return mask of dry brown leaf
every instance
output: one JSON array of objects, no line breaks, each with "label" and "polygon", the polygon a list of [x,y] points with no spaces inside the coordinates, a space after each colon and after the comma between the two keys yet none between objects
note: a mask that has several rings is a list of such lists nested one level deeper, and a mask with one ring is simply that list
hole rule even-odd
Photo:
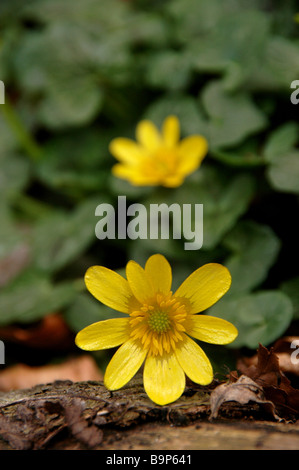
[{"label": "dry brown leaf", "polygon": [[258,350],[257,354],[251,358],[246,358],[242,357],[238,362],[237,367],[240,372],[248,376],[258,384],[262,386],[278,386],[281,381],[281,373],[278,358],[274,352],[272,347],[270,350],[260,344]]},{"label": "dry brown leaf", "polygon": [[0,338],[5,341],[14,342],[32,348],[64,350],[71,348],[74,343],[74,335],[70,330],[63,318],[59,313],[53,313],[45,317],[38,322],[29,326],[21,327],[23,326],[10,325],[0,328]]},{"label": "dry brown leaf", "polygon": [[236,402],[242,405],[246,405],[251,402],[256,403],[264,408],[266,412],[272,415],[275,419],[279,419],[275,412],[275,408],[272,402],[265,400],[263,389],[258,384],[248,377],[243,375],[235,382],[222,384],[215,388],[211,394],[210,400],[211,410],[211,420],[217,417],[222,404],[226,402]]},{"label": "dry brown leaf", "polygon": [[297,416],[299,412],[299,390],[292,387],[290,380],[289,380],[281,369],[279,359],[277,355],[274,351],[273,346],[269,351],[266,347],[259,345],[257,356],[249,360],[249,361],[243,358],[238,362],[237,368],[240,373],[248,376],[263,388],[266,399],[271,400],[279,411],[279,414],[283,413],[283,415],[292,418]]},{"label": "dry brown leaf", "polygon": [[102,380],[103,376],[92,357],[88,355],[84,355],[79,357],[70,359],[58,365],[48,365],[37,367],[32,367],[24,364],[20,364],[5,368],[0,373],[0,391],[7,391],[19,389],[30,388],[35,385],[49,383],[58,380],[70,380],[74,382],[78,381],[97,380],[95,381]]}]

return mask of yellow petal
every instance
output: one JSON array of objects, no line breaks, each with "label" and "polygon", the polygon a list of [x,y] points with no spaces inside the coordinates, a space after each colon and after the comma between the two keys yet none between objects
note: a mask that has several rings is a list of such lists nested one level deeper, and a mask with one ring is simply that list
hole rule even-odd
[{"label": "yellow petal", "polygon": [[159,254],[155,254],[148,259],[145,265],[145,270],[146,274],[150,277],[152,283],[155,291],[167,294],[170,291],[172,282],[172,271],[170,265],[164,256]]},{"label": "yellow petal", "polygon": [[180,124],[178,118],[175,116],[168,116],[164,121],[162,128],[162,136],[164,141],[164,145],[165,143],[167,147],[174,147],[178,142],[180,135]]},{"label": "yellow petal", "polygon": [[231,323],[223,319],[207,315],[194,315],[192,318],[192,327],[188,330],[188,334],[197,339],[203,341],[214,344],[228,344],[234,341],[238,334],[238,331],[235,326]]},{"label": "yellow petal", "polygon": [[123,164],[117,164],[112,167],[112,173],[117,177],[123,179],[130,180],[134,174],[134,170],[133,170],[132,166]]},{"label": "yellow petal", "polygon": [[111,319],[98,322],[90,325],[86,327],[77,334],[75,340],[76,345],[81,349],[91,351],[112,348],[120,345],[129,339],[129,318],[119,318],[115,319]]},{"label": "yellow petal", "polygon": [[134,164],[138,163],[143,156],[142,150],[133,140],[125,138],[117,138],[112,140],[109,146],[109,149],[112,155],[122,162],[125,163]]},{"label": "yellow petal", "polygon": [[151,356],[146,358],[144,369],[144,387],[146,392],[151,400],[159,405],[164,405],[175,401],[181,396],[185,388],[185,375],[175,355],[173,354],[165,354],[162,356]]},{"label": "yellow petal", "polygon": [[180,365],[188,377],[194,382],[202,385],[206,385],[212,382],[213,378],[213,372],[211,364],[208,358],[204,352],[197,343],[195,343],[192,339],[185,335],[184,336],[184,341],[180,342],[175,349],[175,353]]},{"label": "yellow petal", "polygon": [[108,365],[104,377],[104,385],[110,390],[116,390],[122,387],[130,381],[139,369],[144,361],[147,354],[147,350],[141,347],[137,342],[132,339],[128,339],[115,353]]},{"label": "yellow petal", "polygon": [[132,185],[145,186],[151,186],[157,184],[157,178],[153,175],[144,175],[141,168],[130,165],[117,164],[112,167],[112,173],[117,177],[129,181]]},{"label": "yellow petal", "polygon": [[227,268],[217,263],[210,263],[201,267],[195,271],[183,282],[174,295],[183,299],[182,300],[186,299],[190,306],[190,313],[198,313],[208,308],[218,301],[227,291],[230,287],[231,283],[231,276]]},{"label": "yellow petal", "polygon": [[180,162],[177,170],[186,175],[196,170],[199,166],[203,159],[207,155],[208,145],[207,141],[204,137],[195,135],[184,138],[180,143],[178,148],[178,152],[180,157]]},{"label": "yellow petal", "polygon": [[114,309],[124,313],[129,313],[129,304],[133,294],[126,279],[125,279],[117,273],[103,266],[93,266],[88,269],[85,275],[85,281],[87,288],[93,296],[104,304]]},{"label": "yellow petal", "polygon": [[163,180],[163,186],[171,188],[175,188],[181,186],[183,183],[185,176],[185,175],[179,173],[175,175],[165,176]]},{"label": "yellow petal", "polygon": [[155,293],[155,289],[147,272],[136,262],[131,260],[127,263],[126,270],[126,274],[128,281],[130,287],[134,295],[138,301],[142,303],[146,303],[149,299],[153,297]]},{"label": "yellow petal", "polygon": [[138,123],[136,130],[136,137],[138,142],[146,149],[150,151],[157,149],[157,147],[161,145],[161,136],[157,128],[154,123],[148,120],[143,120]]}]

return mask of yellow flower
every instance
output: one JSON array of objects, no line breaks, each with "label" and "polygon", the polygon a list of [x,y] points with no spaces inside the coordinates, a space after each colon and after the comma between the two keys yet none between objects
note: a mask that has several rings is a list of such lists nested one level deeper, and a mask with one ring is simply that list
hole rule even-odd
[{"label": "yellow flower", "polygon": [[207,264],[194,271],[181,285],[175,293],[171,293],[172,273],[170,265],[164,256],[157,254],[148,258],[144,270],[137,262],[129,261],[126,267],[126,279],[113,271],[101,266],[94,266],[88,269],[85,276],[86,286],[93,296],[106,305],[128,315],[128,317],[105,320],[89,325],[76,335],[76,345],[85,350],[100,350],[120,346],[107,366],[104,378],[104,384],[110,390],[116,390],[127,384],[144,363],[143,378],[145,390],[152,401],[160,405],[171,403],[180,397],[185,387],[185,373],[193,382],[203,385],[209,384],[213,379],[213,370],[209,360],[201,348],[190,336],[202,341],[215,344],[227,344],[233,341],[238,333],[234,325],[225,320],[207,315],[194,315],[208,308],[220,299],[230,287],[231,281],[230,273],[224,266],[214,263]]},{"label": "yellow flower", "polygon": [[197,169],[201,163],[207,152],[208,146],[206,139],[199,135],[195,135],[189,136],[179,141],[180,135],[180,125],[177,116],[168,116],[164,121],[161,133],[151,121],[147,120],[143,120],[137,125],[136,134],[136,142],[130,139],[120,137],[111,141],[109,149],[112,154],[120,163],[113,166],[112,171],[114,175],[122,179],[128,180],[132,185],[141,186],[150,186],[159,185],[167,187],[177,187],[181,185],[186,177]]}]

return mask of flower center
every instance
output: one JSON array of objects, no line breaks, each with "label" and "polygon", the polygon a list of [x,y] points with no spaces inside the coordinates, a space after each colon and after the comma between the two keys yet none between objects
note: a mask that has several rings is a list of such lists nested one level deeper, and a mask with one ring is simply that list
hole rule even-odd
[{"label": "flower center", "polygon": [[150,328],[151,329],[158,333],[162,333],[168,330],[170,326],[170,321],[167,312],[157,310],[152,313],[151,313],[148,320],[148,324]]},{"label": "flower center", "polygon": [[143,170],[147,175],[165,176],[173,174],[177,171],[178,160],[176,152],[171,149],[165,148],[159,148],[152,154],[143,162]]},{"label": "flower center", "polygon": [[182,332],[186,331],[184,324],[188,315],[185,306],[169,292],[167,295],[159,293],[147,303],[142,305],[139,310],[134,311],[130,313],[130,317],[131,337],[141,341],[141,345],[146,349],[150,355],[163,355],[164,352],[169,353],[171,349],[175,349],[177,343],[183,340]]}]

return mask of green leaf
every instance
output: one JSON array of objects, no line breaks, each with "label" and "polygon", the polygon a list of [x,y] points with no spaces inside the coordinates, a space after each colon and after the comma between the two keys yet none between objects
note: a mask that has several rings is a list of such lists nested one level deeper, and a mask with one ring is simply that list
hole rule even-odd
[{"label": "green leaf", "polygon": [[102,202],[93,199],[79,204],[77,208],[70,213],[62,212],[56,212],[51,215],[44,218],[38,223],[33,231],[32,236],[33,266],[37,269],[50,273],[55,272],[77,259],[90,245],[95,239],[95,226],[96,222],[95,213],[96,206]]},{"label": "green leaf", "polygon": [[76,296],[71,304],[67,308],[64,313],[64,317],[66,321],[72,330],[76,332],[93,323],[104,320],[114,318],[123,317],[124,315],[100,303],[100,302],[93,298],[91,294],[87,293],[81,293]]},{"label": "green leaf", "polygon": [[[145,11],[137,10],[133,12],[131,10],[129,18],[124,26],[124,28],[133,44],[140,44],[145,45],[159,49],[168,44],[169,42],[171,31],[171,26],[167,20],[167,18],[161,15],[159,11],[153,11],[147,10]],[[124,15],[122,15],[123,19]]]},{"label": "green leaf", "polygon": [[203,249],[214,249],[224,236],[234,225],[241,215],[245,213],[249,205],[255,189],[254,179],[248,174],[241,174],[234,176],[222,174],[216,168],[204,166],[204,165],[195,173],[179,188],[171,193],[168,203],[177,202],[181,205],[184,204],[203,204]]},{"label": "green leaf", "polygon": [[163,121],[168,115],[174,114],[179,118],[181,127],[181,132],[184,137],[192,134],[199,134],[207,137],[206,132],[207,132],[206,125],[206,119],[199,106],[197,101],[192,96],[181,93],[176,93],[174,94],[168,93],[155,101],[145,110],[144,117],[153,121],[160,128]]},{"label": "green leaf", "polygon": [[28,2],[23,9],[23,13],[25,17],[29,16],[43,23],[57,23],[61,21],[79,25],[81,28],[89,26],[97,30],[98,28],[106,33],[112,28],[116,30],[125,26],[128,16],[128,7],[125,3],[121,3],[117,0],[102,0],[99,2],[96,0],[77,0],[74,4],[73,0],[39,0],[32,2]]},{"label": "green leaf", "polygon": [[263,67],[260,66],[261,62],[257,64],[253,70],[250,79],[252,89],[267,90],[267,92],[280,90],[284,90],[289,93],[291,82],[298,77],[299,69],[298,59],[299,49],[299,43],[289,38],[279,36],[274,34],[264,43],[264,51],[262,61]]},{"label": "green leaf", "polygon": [[0,238],[1,242],[0,245],[0,259],[3,259],[19,246],[23,244],[27,244],[28,239],[22,231],[16,222],[11,212],[9,207],[6,202],[2,200],[0,203]]},{"label": "green leaf", "polygon": [[[203,250],[211,250],[215,249],[224,236],[235,224],[241,215],[245,213],[251,201],[255,187],[254,180],[250,175],[242,174],[234,176],[222,174],[215,168],[203,165],[199,170],[187,179],[182,186],[169,192],[162,189],[148,196],[143,202],[147,210],[148,218],[152,208],[170,215],[169,237],[162,240],[159,233],[159,239],[151,240],[149,230],[150,222],[147,217],[148,239],[144,239],[143,243],[156,251],[159,250],[166,255],[178,258],[186,258],[193,257],[192,250],[188,254],[184,247],[185,242],[194,242],[196,232],[196,241],[199,242],[203,231]],[[203,225],[198,217],[196,221],[198,225],[195,230],[195,204],[203,204]],[[171,204],[179,205],[179,210],[175,212],[176,216],[172,218]],[[183,219],[189,216],[184,208],[185,203],[191,210],[191,219]],[[175,232],[178,238],[173,237]]]},{"label": "green leaf", "polygon": [[253,221],[242,221],[237,224],[229,234],[224,238],[223,243],[232,253],[225,261],[224,263],[229,270],[232,276],[232,285],[227,295],[237,294],[247,292],[260,285],[266,279],[269,269],[274,263],[278,255],[280,247],[280,241],[271,228],[265,225],[259,224]]},{"label": "green leaf", "polygon": [[36,164],[35,169],[38,178],[45,184],[53,189],[68,195],[82,198],[89,192],[102,189],[109,172],[110,174],[109,162],[111,158],[108,153],[108,147],[111,137],[109,132],[105,133],[96,129],[90,127],[81,129],[74,132],[70,131],[53,137],[47,142],[44,149],[43,158]]},{"label": "green leaf", "polygon": [[240,10],[237,8],[230,10],[230,6],[223,6],[218,4],[218,10],[214,15],[214,19],[209,19],[210,24],[214,23],[214,27],[208,27],[201,24],[202,34],[195,34],[190,38],[187,48],[192,58],[192,63],[196,71],[210,73],[221,72],[225,74],[226,85],[231,89],[238,89],[250,76],[252,71],[260,61],[263,54],[265,42],[269,34],[269,18],[263,12],[258,10],[250,10],[244,13],[244,8]]},{"label": "green leaf", "polygon": [[[0,183],[1,199],[6,198],[10,200],[16,197],[26,186],[30,182],[31,170],[29,160],[23,155],[18,153],[18,142],[8,124],[4,119],[5,113],[2,108],[3,116],[0,112],[0,136],[1,141],[0,152],[0,166],[1,170],[0,177]],[[0,110],[1,112],[1,105],[0,106]]]},{"label": "green leaf", "polygon": [[206,112],[209,118],[208,129],[208,139],[212,149],[220,147],[230,146],[238,144],[251,135],[265,128],[267,121],[265,116],[259,108],[253,102],[249,94],[241,92],[230,93],[226,92],[221,81],[216,80],[208,82],[201,95],[201,99]]},{"label": "green leaf", "polygon": [[57,311],[66,307],[73,299],[76,293],[76,290],[72,282],[65,282],[53,285],[48,278],[42,276],[39,272],[27,271],[20,276],[12,283],[2,290],[0,301],[0,308],[1,314],[0,321],[0,325],[7,325],[15,322],[26,323],[37,321],[46,315]]},{"label": "green leaf", "polygon": [[[151,56],[147,56],[145,73],[146,77],[146,81],[151,87],[158,88],[169,90],[181,90],[186,87],[191,77],[191,72],[190,61],[186,54],[180,52],[169,50],[160,51]],[[171,75],[172,79],[168,80]]]},{"label": "green leaf", "polygon": [[0,180],[1,197],[10,200],[15,199],[19,193],[23,191],[29,183],[31,174],[29,161],[23,157],[16,154],[8,153],[4,156],[0,156],[1,175]]},{"label": "green leaf", "polygon": [[[175,35],[181,43],[189,45],[192,41],[196,40],[197,48],[194,48],[194,61],[205,67],[211,66],[215,68],[216,62],[241,61],[245,63],[253,60],[258,54],[260,46],[268,30],[269,17],[254,3],[228,1],[224,3],[217,0],[174,0],[166,3],[166,12],[171,16],[175,29]],[[212,69],[201,68],[208,72]]]},{"label": "green leaf", "polygon": [[13,153],[17,150],[18,144],[18,143],[12,130],[9,126],[4,117],[5,115],[0,105],[0,110],[2,111],[0,114],[0,136],[1,140],[0,153],[0,157],[5,157],[5,156],[9,151],[9,153]]},{"label": "green leaf", "polygon": [[252,145],[245,145],[234,149],[225,151],[218,149],[210,151],[211,156],[215,159],[226,165],[233,167],[247,168],[255,167],[265,165],[265,159],[259,154],[257,149]]},{"label": "green leaf", "polygon": [[218,0],[203,0],[199,2],[196,0],[174,0],[171,2],[166,2],[166,11],[173,21],[175,30],[175,36],[182,42],[187,42],[196,35],[203,35],[203,33],[213,30],[217,26],[221,16],[221,11]]},{"label": "green leaf", "polygon": [[281,336],[286,331],[292,320],[293,316],[293,307],[290,299],[283,293],[279,291],[262,291],[252,294],[237,296],[229,299],[223,298],[208,311],[209,315],[219,317],[229,321],[235,325],[238,330],[239,334],[235,341],[230,346],[234,348],[247,347],[252,349],[256,349],[260,343],[265,346],[269,345]]},{"label": "green leaf", "polygon": [[281,291],[285,293],[291,299],[293,306],[294,315],[294,319],[298,320],[299,318],[299,277],[295,277],[295,278],[289,280],[282,283],[280,286]]},{"label": "green leaf", "polygon": [[53,23],[50,27],[39,33],[35,32],[25,36],[22,43],[15,56],[15,66],[22,91],[32,97],[39,95],[37,112],[41,122],[50,128],[54,129],[82,125],[90,122],[101,108],[103,97],[103,93],[99,85],[95,74],[89,65],[89,59],[84,52],[84,48],[88,48],[88,40],[81,29],[66,24]]},{"label": "green leaf", "polygon": [[263,153],[267,161],[270,162],[275,159],[275,158],[290,152],[295,146],[298,140],[298,133],[299,127],[296,122],[291,121],[284,124],[270,133],[264,148]]},{"label": "green leaf", "polygon": [[56,70],[53,74],[52,81],[49,86],[47,94],[40,106],[39,113],[40,122],[51,129],[56,129],[73,126],[80,126],[91,122],[99,111],[103,101],[103,93],[88,76],[80,75],[76,69],[69,64],[65,69],[60,68],[60,72]]},{"label": "green leaf", "polygon": [[294,150],[284,154],[276,157],[272,159],[270,164],[267,169],[267,176],[270,183],[273,188],[279,191],[298,194],[299,192],[299,150]]}]

